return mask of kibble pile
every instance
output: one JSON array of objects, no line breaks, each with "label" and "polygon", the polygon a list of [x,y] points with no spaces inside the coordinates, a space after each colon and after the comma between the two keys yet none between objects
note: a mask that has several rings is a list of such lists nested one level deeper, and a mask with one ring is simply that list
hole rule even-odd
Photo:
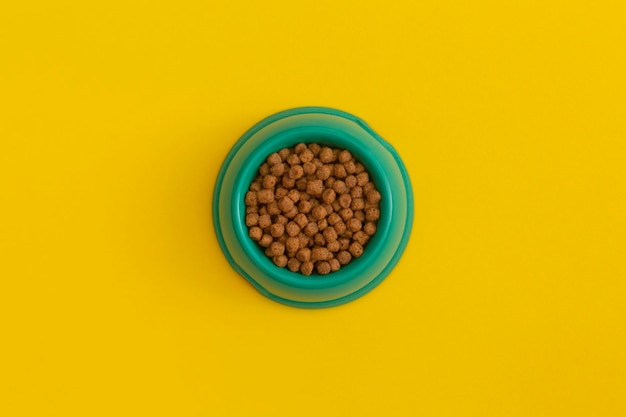
[{"label": "kibble pile", "polygon": [[285,148],[276,153],[272,153],[261,166],[245,197],[246,211],[245,223],[249,229],[249,236],[261,246],[276,265],[308,276],[315,272],[325,275],[338,270],[353,259],[361,256],[367,243],[376,231],[380,210],[381,195],[370,178],[363,164],[354,159],[349,151],[320,146],[316,143],[308,144],[301,143],[292,148]]}]

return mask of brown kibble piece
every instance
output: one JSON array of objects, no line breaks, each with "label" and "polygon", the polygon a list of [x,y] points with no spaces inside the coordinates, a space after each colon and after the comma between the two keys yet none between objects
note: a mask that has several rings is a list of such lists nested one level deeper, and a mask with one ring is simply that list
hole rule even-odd
[{"label": "brown kibble piece", "polygon": [[262,182],[263,188],[268,189],[273,189],[276,185],[277,181],[277,177],[276,177],[272,175],[265,175]]},{"label": "brown kibble piece", "polygon": [[344,166],[341,164],[335,164],[333,168],[333,175],[337,178],[346,178],[347,174],[347,173]]},{"label": "brown kibble piece", "polygon": [[371,222],[367,222],[363,225],[363,229],[362,229],[367,235],[372,236],[374,235],[377,229],[377,227],[375,223],[370,221]]},{"label": "brown kibble piece", "polygon": [[309,246],[311,241],[311,237],[308,236],[302,232],[297,236],[299,240],[299,246],[300,248],[304,248]]},{"label": "brown kibble piece", "polygon": [[380,210],[377,208],[371,207],[373,208],[367,208],[365,211],[365,216],[366,220],[371,221],[375,221],[379,219],[380,217]]},{"label": "brown kibble piece", "polygon": [[258,225],[263,229],[264,229],[270,226],[272,222],[271,220],[271,216],[268,214],[263,214],[265,215],[260,215],[259,218]]},{"label": "brown kibble piece", "polygon": [[376,190],[370,190],[366,195],[367,202],[373,204],[379,203],[381,200],[381,193]]},{"label": "brown kibble piece", "polygon": [[282,197],[278,203],[278,205],[279,209],[283,212],[287,212],[294,208],[294,201],[290,198],[287,196]]},{"label": "brown kibble piece", "polygon": [[296,186],[299,191],[305,191],[307,188],[308,181],[307,179],[303,177],[295,181]]},{"label": "brown kibble piece", "polygon": [[362,172],[358,174],[357,175],[357,184],[360,186],[364,186],[371,181],[369,181],[369,176],[367,172]]},{"label": "brown kibble piece", "polygon": [[267,163],[271,166],[273,166],[277,164],[280,164],[284,161],[278,153],[273,153],[267,157]]},{"label": "brown kibble piece", "polygon": [[272,215],[276,215],[281,214],[282,211],[281,211],[279,207],[278,202],[274,201],[266,205],[268,214]]},{"label": "brown kibble piece", "polygon": [[333,258],[334,259],[331,259],[327,262],[329,263],[331,268],[331,272],[335,272],[337,271],[341,268],[341,264],[340,263],[337,259]]},{"label": "brown kibble piece", "polygon": [[362,225],[361,221],[356,218],[353,217],[346,222],[346,225],[349,230],[353,232],[356,232],[362,229]]},{"label": "brown kibble piece", "polygon": [[350,239],[342,237],[343,238],[338,239],[338,241],[340,244],[340,251],[347,251],[349,247],[350,243]]},{"label": "brown kibble piece", "polygon": [[329,178],[325,180],[324,184],[326,188],[328,188],[332,189],[334,184],[336,180],[334,177],[329,177]]},{"label": "brown kibble piece", "polygon": [[334,190],[329,188],[326,188],[322,194],[322,199],[324,203],[331,204],[336,198],[336,194]]},{"label": "brown kibble piece", "polygon": [[330,273],[331,271],[331,267],[329,263],[325,261],[321,262],[319,262],[316,264],[316,268],[317,272],[321,275],[326,275]]},{"label": "brown kibble piece", "polygon": [[331,167],[327,165],[323,165],[317,169],[315,174],[317,178],[321,180],[325,180],[329,178],[331,176],[332,172],[332,171]]},{"label": "brown kibble piece", "polygon": [[284,214],[287,219],[293,219],[299,212],[297,208],[297,207],[294,206],[291,210],[285,213]]},{"label": "brown kibble piece", "polygon": [[260,190],[257,194],[257,199],[259,203],[263,204],[267,204],[272,202],[275,200],[273,191],[268,189]]},{"label": "brown kibble piece", "polygon": [[286,188],[282,187],[278,187],[275,191],[275,200],[279,200],[286,196],[288,192],[288,191]]},{"label": "brown kibble piece", "polygon": [[328,226],[328,223],[326,218],[323,218],[317,222],[318,228],[319,231],[321,232],[325,230]]},{"label": "brown kibble piece", "polygon": [[372,182],[367,182],[363,187],[363,191],[365,195],[371,191],[375,189],[375,184]]},{"label": "brown kibble piece", "polygon": [[307,247],[303,247],[298,250],[296,254],[296,258],[302,262],[310,261],[311,257],[311,249]]},{"label": "brown kibble piece", "polygon": [[352,239],[356,242],[357,242],[363,246],[366,245],[370,238],[366,233],[361,230],[354,232]]},{"label": "brown kibble piece", "polygon": [[278,238],[282,236],[284,233],[284,226],[279,223],[275,223],[270,226],[270,233],[274,238]]},{"label": "brown kibble piece", "polygon": [[300,165],[295,165],[290,168],[289,173],[289,177],[295,179],[299,179],[303,177],[304,175],[304,170],[302,166]]},{"label": "brown kibble piece", "polygon": [[344,150],[340,151],[337,158],[340,163],[343,164],[351,160],[353,158],[352,157],[351,153],[347,150]]},{"label": "brown kibble piece", "polygon": [[365,212],[362,210],[358,210],[354,211],[354,218],[356,218],[362,222],[363,222],[366,220],[365,217]]},{"label": "brown kibble piece", "polygon": [[299,165],[301,163],[300,158],[297,154],[293,153],[287,157],[286,162],[291,166]]},{"label": "brown kibble piece", "polygon": [[331,163],[334,157],[333,152],[330,148],[326,147],[323,147],[320,152],[319,155],[319,159],[324,163]]},{"label": "brown kibble piece", "polygon": [[360,243],[356,242],[354,242],[349,246],[349,251],[352,255],[352,256],[356,258],[360,257],[363,253],[363,247]]},{"label": "brown kibble piece", "polygon": [[303,230],[306,235],[311,237],[315,235],[318,231],[318,227],[317,223],[313,222],[309,222],[303,229]]},{"label": "brown kibble piece", "polygon": [[351,189],[357,186],[357,179],[354,175],[350,175],[345,178],[345,183],[347,187]]},{"label": "brown kibble piece", "polygon": [[260,167],[259,169],[259,173],[261,176],[265,176],[269,174],[270,172],[270,168],[268,164],[267,163],[263,163]]},{"label": "brown kibble piece", "polygon": [[365,203],[363,199],[361,198],[353,198],[352,200],[351,207],[353,210],[354,211],[359,210],[363,210],[365,207]]},{"label": "brown kibble piece", "polygon": [[304,213],[300,213],[294,218],[294,222],[301,228],[302,228],[308,224],[308,220],[305,214]]},{"label": "brown kibble piece", "polygon": [[319,247],[327,245],[324,237],[322,234],[322,233],[318,233],[313,237],[313,241],[314,245],[321,246]]},{"label": "brown kibble piece", "polygon": [[344,181],[338,180],[334,182],[333,186],[333,190],[338,194],[343,194],[347,192],[349,190],[348,189]]},{"label": "brown kibble piece", "polygon": [[338,212],[342,209],[338,201],[336,199],[331,205],[333,209],[334,212]]},{"label": "brown kibble piece", "polygon": [[282,160],[285,161],[286,161],[291,152],[288,148],[282,148],[278,153]]},{"label": "brown kibble piece", "polygon": [[347,228],[346,224],[341,220],[340,221],[336,223],[333,227],[338,234],[341,234],[345,232]]},{"label": "brown kibble piece", "polygon": [[286,226],[289,221],[288,218],[282,215],[279,215],[275,216],[275,223],[278,223],[284,225],[282,226]]},{"label": "brown kibble piece", "polygon": [[306,175],[310,175],[315,174],[317,170],[317,166],[314,163],[310,162],[306,162],[303,166],[303,170]]},{"label": "brown kibble piece", "polygon": [[332,212],[328,217],[328,223],[333,226],[340,221],[341,221],[341,217],[339,214]]},{"label": "brown kibble piece", "polygon": [[331,227],[328,227],[323,231],[323,235],[327,243],[328,242],[332,242],[337,240],[338,236],[338,235],[335,229]]},{"label": "brown kibble piece", "polygon": [[326,217],[327,213],[326,209],[323,206],[319,205],[315,207],[314,207],[312,211],[313,216],[316,220],[320,220]]},{"label": "brown kibble piece", "polygon": [[285,244],[287,252],[296,252],[300,247],[300,242],[298,238],[296,237],[288,237]]},{"label": "brown kibble piece", "polygon": [[300,196],[301,196],[299,191],[295,189],[292,189],[288,191],[287,196],[295,203],[296,203],[300,200]]},{"label": "brown kibble piece", "polygon": [[354,162],[355,161],[347,161],[344,165],[345,168],[347,173],[350,175],[355,173],[356,171],[356,166]]},{"label": "brown kibble piece", "polygon": [[358,186],[356,186],[350,190],[350,195],[354,198],[362,198],[364,193],[363,192],[363,187],[356,185]]},{"label": "brown kibble piece", "polygon": [[[261,190],[262,189],[260,177],[259,177],[253,181],[250,186],[249,191],[251,191],[256,192]],[[248,204],[247,202],[246,204]]]},{"label": "brown kibble piece", "polygon": [[277,255],[279,256],[274,256],[273,259],[274,264],[282,268],[283,268],[288,264],[288,260],[287,256],[283,255]]},{"label": "brown kibble piece", "polygon": [[245,196],[245,197],[244,201],[246,205],[251,206],[256,206],[258,203],[257,198],[257,194],[256,192],[248,191]]},{"label": "brown kibble piece", "polygon": [[313,181],[308,181],[306,185],[306,192],[311,195],[316,196],[321,195],[324,189],[323,184],[321,180],[311,180]]},{"label": "brown kibble piece", "polygon": [[308,145],[308,148],[313,152],[314,156],[316,156],[320,153],[321,149],[321,147],[320,145],[316,143],[313,143]]},{"label": "brown kibble piece", "polygon": [[326,247],[321,247],[317,246],[312,249],[311,254],[311,261],[315,262],[325,260],[329,258],[330,258],[331,254]]},{"label": "brown kibble piece", "polygon": [[246,206],[246,214],[254,213],[258,214],[259,210],[259,207],[257,206]]},{"label": "brown kibble piece", "polygon": [[292,189],[296,184],[296,180],[295,180],[291,178],[287,175],[283,175],[281,180],[281,184],[286,188],[288,189]]},{"label": "brown kibble piece", "polygon": [[270,252],[272,256],[276,256],[283,255],[285,251],[285,247],[284,243],[273,241],[270,245],[268,249]]},{"label": "brown kibble piece", "polygon": [[314,156],[313,152],[311,150],[307,149],[305,149],[300,155],[300,159],[302,163],[307,163],[313,160]]},{"label": "brown kibble piece", "polygon": [[300,270],[301,266],[301,262],[297,259],[293,257],[290,257],[287,263],[287,267],[290,271],[294,272],[298,272]]},{"label": "brown kibble piece", "polygon": [[308,276],[312,274],[314,268],[314,264],[310,261],[305,261],[307,262],[303,262],[301,266],[300,271],[303,275]]},{"label": "brown kibble piece", "polygon": [[307,146],[305,143],[301,142],[302,143],[298,143],[294,148],[294,152],[299,155],[305,150],[309,148]]},{"label": "brown kibble piece", "polygon": [[273,242],[273,238],[268,234],[264,234],[259,241],[259,245],[266,248],[270,246]]},{"label": "brown kibble piece", "polygon": [[363,164],[359,162],[355,164],[356,171],[355,169],[355,171],[357,174],[365,171],[365,168]]},{"label": "brown kibble piece", "polygon": [[257,226],[256,226],[249,228],[249,235],[254,241],[258,241],[262,238],[263,234],[263,232],[261,228]]},{"label": "brown kibble piece", "polygon": [[245,222],[247,227],[258,226],[259,216],[257,213],[249,213],[251,214],[247,214],[245,218]]},{"label": "brown kibble piece", "polygon": [[286,234],[287,233],[290,237],[294,237],[299,234],[301,229],[299,225],[294,221],[289,221],[285,227]]},{"label": "brown kibble piece", "polygon": [[304,201],[300,201],[298,205],[298,209],[300,212],[301,213],[306,213],[304,214],[310,213],[310,212],[312,209],[312,205],[309,201],[303,200]]},{"label": "brown kibble piece", "polygon": [[339,242],[340,241],[334,240],[336,241],[328,242],[326,246],[326,247],[330,252],[335,253],[339,251],[341,246]]},{"label": "brown kibble piece", "polygon": [[338,201],[341,207],[345,209],[348,208],[350,208],[352,201],[352,197],[348,194],[343,194],[339,196]]},{"label": "brown kibble piece", "polygon": [[271,166],[270,170],[271,174],[277,177],[278,177],[282,176],[285,172],[285,168],[283,164],[281,163],[279,164],[278,164]]},{"label": "brown kibble piece", "polygon": [[342,218],[344,222],[346,222],[351,218],[355,215],[354,214],[353,211],[349,208],[342,208],[339,213]]},{"label": "brown kibble piece", "polygon": [[344,250],[338,253],[336,258],[340,263],[342,265],[346,265],[352,260],[352,256],[350,252]]}]

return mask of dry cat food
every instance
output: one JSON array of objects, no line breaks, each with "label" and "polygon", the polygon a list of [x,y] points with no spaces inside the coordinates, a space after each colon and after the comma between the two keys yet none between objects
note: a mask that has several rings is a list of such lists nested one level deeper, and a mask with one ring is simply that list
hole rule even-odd
[{"label": "dry cat food", "polygon": [[260,245],[276,265],[308,276],[314,272],[325,275],[338,270],[363,254],[365,246],[376,231],[380,210],[381,195],[371,180],[363,164],[354,159],[349,151],[322,146],[316,143],[308,144],[301,143],[292,148],[285,148],[276,153],[272,153],[260,167],[245,196],[246,212],[245,222],[249,230],[249,236]]}]

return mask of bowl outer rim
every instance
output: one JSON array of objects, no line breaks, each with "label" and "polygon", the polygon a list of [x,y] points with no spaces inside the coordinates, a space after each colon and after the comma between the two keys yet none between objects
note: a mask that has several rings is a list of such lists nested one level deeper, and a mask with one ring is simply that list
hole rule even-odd
[{"label": "bowl outer rim", "polygon": [[[307,308],[319,308],[337,306],[348,302],[360,297],[370,291],[386,278],[398,262],[405,250],[411,233],[414,218],[414,203],[412,187],[408,173],[405,166],[397,152],[390,144],[381,137],[363,120],[349,113],[334,108],[315,106],[307,106],[288,109],[271,115],[258,122],[246,131],[237,141],[230,150],[223,162],[217,177],[214,191],[212,208],[215,233],[220,247],[231,267],[248,281],[261,293],[274,301],[294,307]],[[297,115],[305,114],[323,114],[337,116],[356,123],[383,146],[392,156],[403,179],[406,202],[406,220],[400,241],[393,255],[376,277],[363,286],[348,294],[334,299],[319,301],[302,301],[290,299],[274,294],[249,275],[234,259],[229,251],[222,235],[222,228],[220,223],[219,204],[222,182],[230,164],[244,143],[260,130],[282,119]]]}]

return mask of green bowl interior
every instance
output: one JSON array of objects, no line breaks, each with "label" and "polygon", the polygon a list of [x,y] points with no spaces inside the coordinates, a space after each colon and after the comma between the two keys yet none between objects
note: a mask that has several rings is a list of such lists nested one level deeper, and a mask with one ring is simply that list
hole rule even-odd
[{"label": "green bowl interior", "polygon": [[[238,240],[246,252],[263,271],[275,279],[287,284],[304,288],[332,287],[358,276],[373,263],[381,246],[385,244],[392,223],[390,207],[392,203],[392,187],[385,174],[385,167],[381,165],[375,154],[353,137],[326,129],[297,128],[282,132],[265,141],[248,156],[245,163],[236,180],[232,196],[233,217],[233,226]],[[275,266],[259,246],[248,235],[248,229],[244,222],[245,216],[244,197],[260,166],[271,153],[287,147],[292,147],[299,143],[317,143],[331,147],[349,150],[355,157],[363,163],[381,194],[381,217],[378,222],[377,231],[365,247],[364,254],[339,270],[325,276],[314,275],[309,277]]]}]

